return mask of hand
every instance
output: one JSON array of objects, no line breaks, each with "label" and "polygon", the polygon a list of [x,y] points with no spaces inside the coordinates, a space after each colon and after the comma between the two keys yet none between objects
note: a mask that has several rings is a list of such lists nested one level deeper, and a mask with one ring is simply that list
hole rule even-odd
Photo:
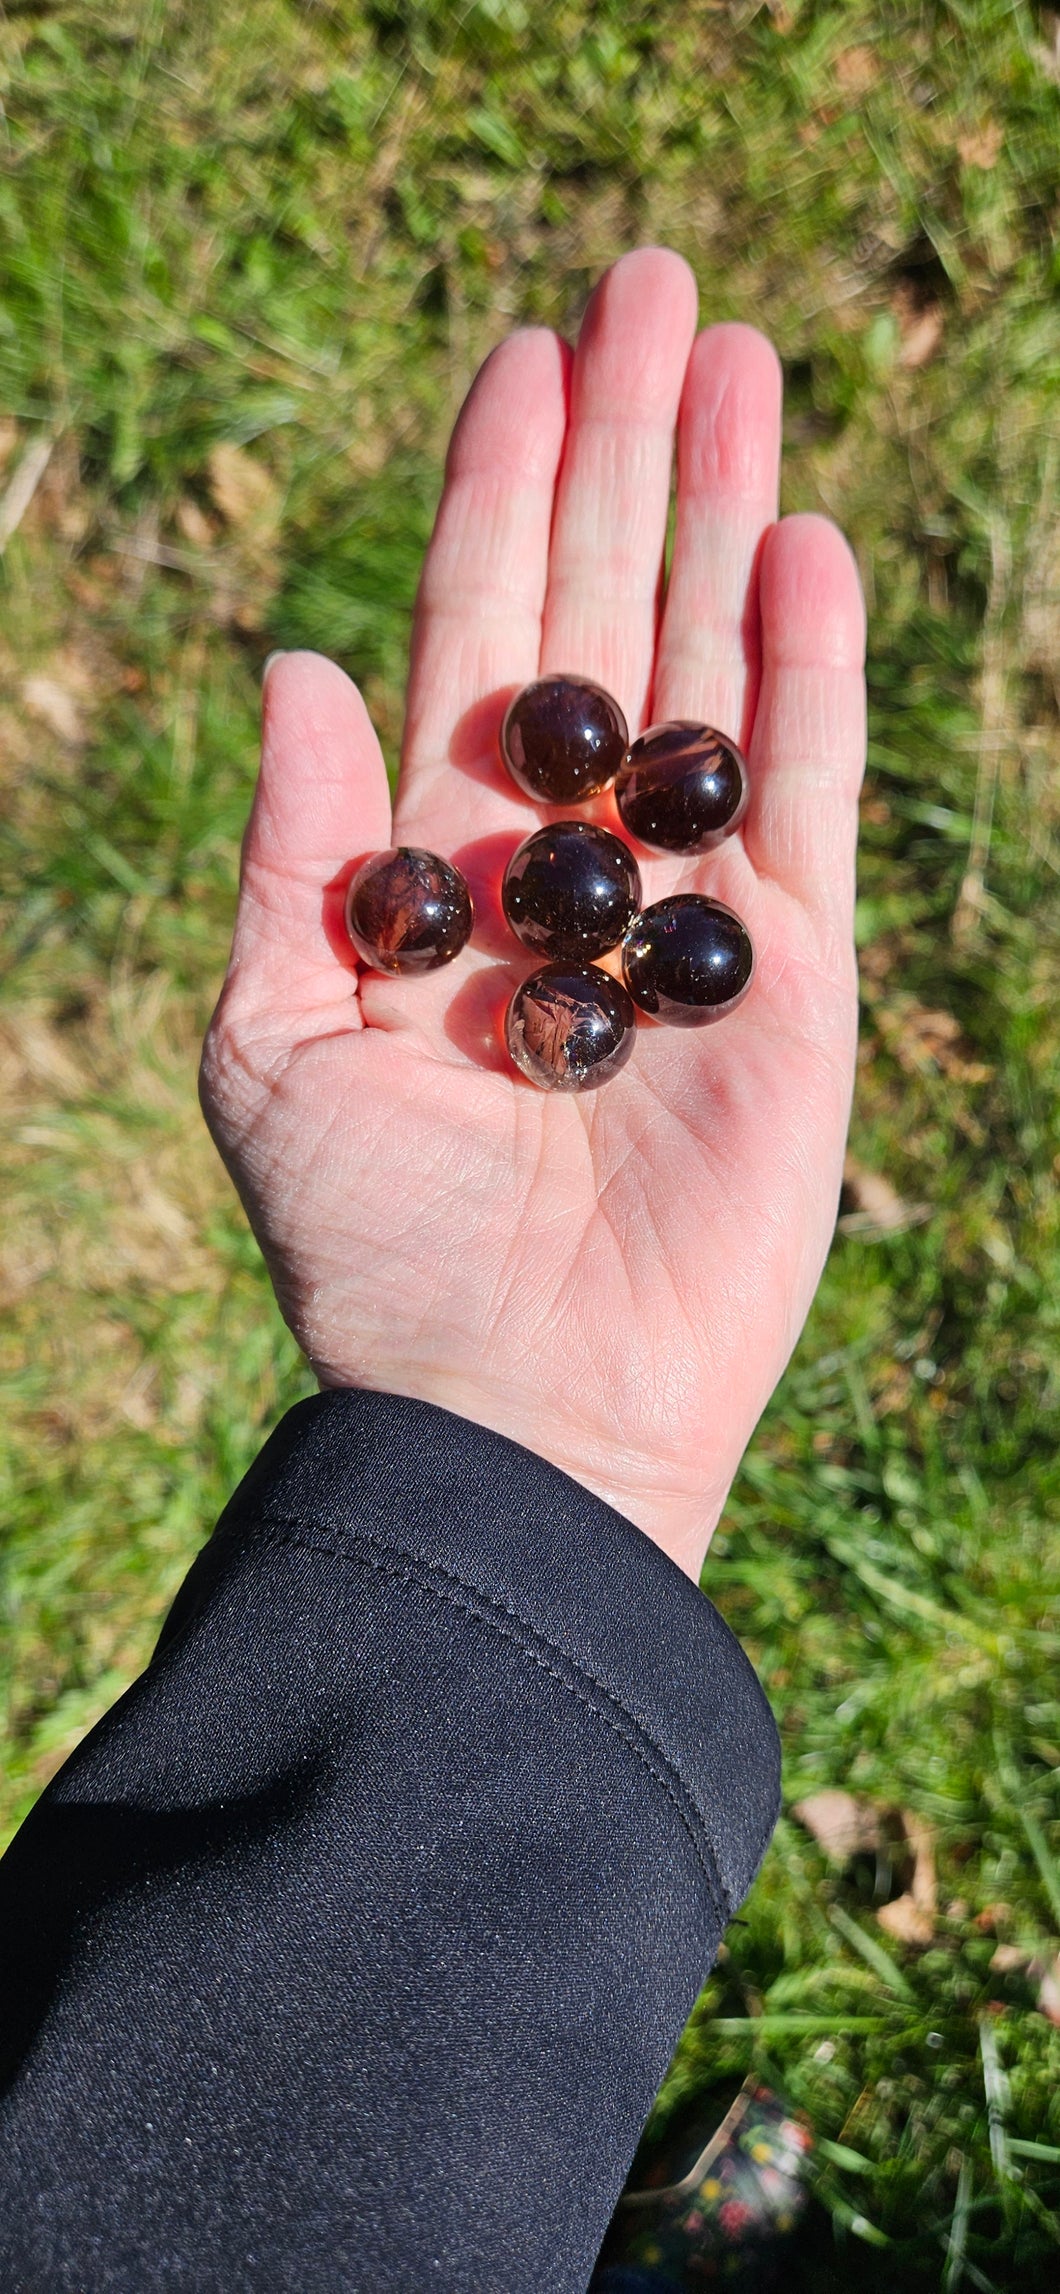
[{"label": "hand", "polygon": [[[262,770],[246,839],[232,962],[203,1053],[202,1103],[265,1254],[283,1312],[323,1385],[365,1385],[430,1400],[515,1438],[606,1498],[695,1576],[743,1450],[803,1325],[833,1230],[854,1066],[856,1014],[852,919],[856,802],[864,757],[863,606],[853,559],[837,530],[814,515],[776,521],[782,377],[772,348],[751,328],[723,324],[697,336],[693,277],[673,253],[645,249],[619,260],[592,296],[573,358],[548,330],[515,333],[484,364],[458,420],[418,599],[400,783],[392,817],[382,756],[358,692],[334,664],[307,653],[281,655],[266,677]],[[758,956],[756,981],[738,1013],[705,1031],[645,1025],[621,1076],[586,1096],[545,1095],[514,1076],[497,1034],[507,996],[535,962],[502,929],[497,888],[507,855],[542,817],[509,783],[496,754],[499,721],[512,690],[548,670],[585,674],[615,693],[633,728],[667,717],[702,718],[737,736],[749,755],[752,797],[742,830],[703,861],[646,858],[645,900],[691,886],[721,897],[747,921]],[[444,971],[402,982],[361,970],[341,941],[341,893],[355,859],[397,841],[430,847],[465,868],[480,919],[471,945]],[[679,515],[670,584],[660,596],[675,424]],[[591,815],[616,822],[609,797]]]}]

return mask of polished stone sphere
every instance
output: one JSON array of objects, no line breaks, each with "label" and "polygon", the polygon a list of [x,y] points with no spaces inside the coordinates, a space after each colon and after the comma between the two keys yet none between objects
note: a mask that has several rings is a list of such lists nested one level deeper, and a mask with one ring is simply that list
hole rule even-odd
[{"label": "polished stone sphere", "polygon": [[627,748],[628,728],[618,703],[597,684],[567,676],[540,678],[517,693],[508,708],[501,731],[501,752],[510,774],[521,790],[539,803],[579,803],[609,786],[621,764]]},{"label": "polished stone sphere", "polygon": [[641,903],[640,871],[628,847],[608,830],[584,821],[565,820],[533,832],[515,851],[503,877],[502,899],[505,916],[515,936],[537,955],[550,960],[576,959],[587,962],[619,945]]},{"label": "polished stone sphere", "polygon": [[745,762],[737,746],[717,730],[699,723],[669,722],[648,729],[634,741],[618,774],[614,795],[623,825],[646,846],[674,853],[703,853],[718,844],[737,827],[746,809],[748,790]]},{"label": "polished stone sphere", "polygon": [[546,1090],[571,1092],[595,1089],[620,1071],[632,1053],[636,1029],[635,1005],[620,982],[593,966],[558,963],[547,965],[527,978],[515,992],[505,1016],[505,1039],[514,1064],[528,1080]]},{"label": "polished stone sphere", "polygon": [[421,848],[401,847],[373,854],[356,873],[347,889],[345,914],[347,930],[357,954],[370,967],[389,974],[412,975],[433,971],[451,961],[465,945],[473,926],[473,907],[467,883],[457,867],[436,855]]},{"label": "polished stone sphere", "polygon": [[623,974],[631,996],[643,1011],[673,1026],[701,1026],[728,1015],[748,992],[754,968],[754,952],[745,926],[729,907],[699,894],[674,894],[646,908],[636,917],[622,946]]}]

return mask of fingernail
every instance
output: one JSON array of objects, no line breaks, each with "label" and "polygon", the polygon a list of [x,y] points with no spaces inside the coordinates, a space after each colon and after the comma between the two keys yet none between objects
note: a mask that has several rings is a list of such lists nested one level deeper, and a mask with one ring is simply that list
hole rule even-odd
[{"label": "fingernail", "polygon": [[269,653],[264,662],[261,674],[261,682],[263,691],[271,671],[277,662],[285,658],[285,649],[278,649]]}]

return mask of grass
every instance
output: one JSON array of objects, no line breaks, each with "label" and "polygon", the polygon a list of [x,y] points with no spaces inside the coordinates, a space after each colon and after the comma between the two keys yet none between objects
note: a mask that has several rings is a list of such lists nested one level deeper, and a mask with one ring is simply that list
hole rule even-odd
[{"label": "grass", "polygon": [[790,1812],[688,2032],[661,2102],[753,2063],[809,2112],[820,2135],[816,2212],[797,2271],[802,2288],[1031,2289],[1053,2284],[1060,2233],[1060,2032],[1036,2002],[1060,1938],[1058,1607],[1058,869],[1060,40],[1056,15],[1004,0],[655,7],[626,0],[318,5],[248,0],[236,17],[174,0],[61,1],[0,20],[5,137],[0,165],[0,493],[38,440],[51,457],[2,562],[3,923],[0,1046],[6,1109],[0,1580],[6,1625],[6,1830],[148,1653],[164,1605],[266,1428],[308,1384],[194,1107],[195,1048],[223,966],[240,830],[253,780],[258,672],[269,647],[306,641],[335,652],[363,682],[393,755],[410,604],[451,416],[481,354],[516,319],[575,325],[589,282],[623,245],[658,236],[693,261],[706,314],[754,318],[778,341],[788,379],[785,507],[825,507],[852,532],[870,597],[872,711],[860,907],[865,1009],[854,1156],[891,1190],[882,1220],[858,1174],[812,1321],[734,1490],[706,1582],[754,1654],[784,1725],[788,1803],[833,1784],[911,1811],[932,1830],[940,1890],[933,1939],[914,1949],[878,1925],[879,1869],[831,1867]]}]

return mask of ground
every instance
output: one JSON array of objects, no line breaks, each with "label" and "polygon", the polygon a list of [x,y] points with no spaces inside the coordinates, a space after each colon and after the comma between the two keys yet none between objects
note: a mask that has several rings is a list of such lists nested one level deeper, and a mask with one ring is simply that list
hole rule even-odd
[{"label": "ground", "polygon": [[[1053,2283],[1060,2232],[1060,1720],[1057,1525],[1060,686],[1060,17],[1010,0],[743,5],[411,0],[205,9],[192,0],[63,0],[0,20],[0,574],[3,1168],[9,1206],[0,1256],[6,1830],[147,1655],[167,1599],[266,1428],[309,1385],[196,1110],[196,1046],[223,968],[265,652],[301,642],[335,653],[363,683],[393,757],[410,605],[449,422],[481,354],[517,319],[575,327],[590,281],[626,245],[664,239],[693,263],[706,316],[753,319],[777,340],[787,380],[785,508],[824,508],[850,530],[870,602],[871,733],[859,912],[864,1027],[848,1189],[818,1306],[734,1490],[704,1581],[760,1667],[784,1728],[787,1814],[662,2098],[753,2062],[818,2128],[818,2208],[800,2285],[1026,2290]],[[829,1787],[859,1796],[859,1839],[830,1857],[795,1808]]]}]

